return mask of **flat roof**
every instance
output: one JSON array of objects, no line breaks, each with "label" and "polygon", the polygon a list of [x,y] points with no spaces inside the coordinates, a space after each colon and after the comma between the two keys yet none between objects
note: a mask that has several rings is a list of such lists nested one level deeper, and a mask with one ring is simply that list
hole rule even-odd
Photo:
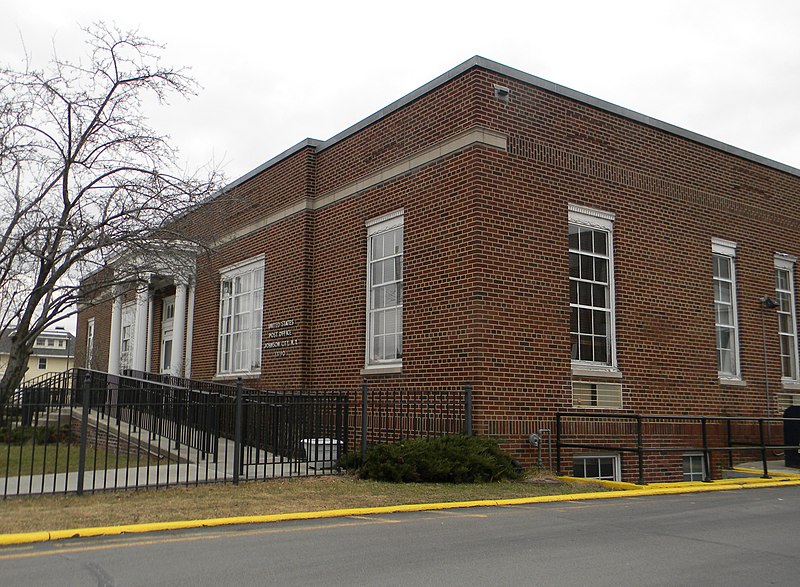
[{"label": "flat roof", "polygon": [[309,146],[320,152],[351,136],[473,68],[478,67],[491,71],[572,100],[597,108],[712,148],[792,175],[800,177],[800,169],[770,159],[722,142],[597,98],[479,56],[474,56],[399,99],[330,138],[324,141],[308,138],[291,147],[227,185],[220,193],[233,188],[304,148]]}]

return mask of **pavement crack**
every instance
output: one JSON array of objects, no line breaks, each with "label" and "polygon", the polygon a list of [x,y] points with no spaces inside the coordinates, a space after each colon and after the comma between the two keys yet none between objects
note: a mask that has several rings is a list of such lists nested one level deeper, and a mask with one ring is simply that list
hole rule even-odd
[{"label": "pavement crack", "polygon": [[93,562],[85,562],[82,566],[88,570],[97,580],[97,587],[115,587],[115,582],[112,576],[105,571],[101,566]]}]

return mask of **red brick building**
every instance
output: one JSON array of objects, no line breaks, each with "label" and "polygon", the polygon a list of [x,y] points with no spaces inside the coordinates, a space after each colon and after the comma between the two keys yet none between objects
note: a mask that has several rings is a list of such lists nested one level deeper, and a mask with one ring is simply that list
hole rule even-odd
[{"label": "red brick building", "polygon": [[[525,440],[531,432],[552,426],[555,411],[577,409],[666,414],[778,415],[780,404],[799,390],[794,275],[800,248],[800,171],[476,56],[327,141],[305,140],[237,180],[185,220],[189,232],[214,236],[213,253],[198,255],[194,271],[175,276],[170,263],[148,269],[140,291],[80,312],[78,331],[78,362],[117,373],[122,366],[224,381],[242,376],[247,385],[271,389],[384,387],[440,389],[474,384],[476,433],[500,436],[527,463],[534,457]],[[779,306],[767,309],[761,301],[766,295]]]}]

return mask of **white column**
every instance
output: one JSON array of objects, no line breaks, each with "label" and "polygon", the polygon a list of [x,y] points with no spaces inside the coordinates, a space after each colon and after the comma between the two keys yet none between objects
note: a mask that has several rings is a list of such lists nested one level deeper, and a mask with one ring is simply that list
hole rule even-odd
[{"label": "white column", "polygon": [[187,285],[182,282],[177,282],[176,287],[174,316],[173,327],[173,339],[171,357],[171,364],[170,373],[176,376],[180,376],[183,368],[183,357],[186,319]]},{"label": "white column", "polygon": [[148,324],[148,317],[147,312],[148,308],[149,288],[149,275],[146,280],[138,285],[136,293],[134,351],[132,368],[136,371],[144,371],[146,364],[146,355]]},{"label": "white column", "polygon": [[122,322],[122,297],[119,292],[118,288],[114,287],[114,296],[112,305],[111,322],[110,338],[108,356],[108,373],[114,375],[119,375],[120,371],[121,322]]},{"label": "white column", "polygon": [[152,347],[153,335],[153,322],[152,318],[153,316],[154,300],[152,295],[148,295],[148,315],[150,318],[148,321],[145,366],[145,371],[150,372],[151,370]]},{"label": "white column", "polygon": [[188,292],[187,311],[186,344],[185,362],[184,360],[185,370],[184,377],[191,378],[191,361],[193,334],[194,311],[195,295],[195,286],[194,281],[190,281]]}]

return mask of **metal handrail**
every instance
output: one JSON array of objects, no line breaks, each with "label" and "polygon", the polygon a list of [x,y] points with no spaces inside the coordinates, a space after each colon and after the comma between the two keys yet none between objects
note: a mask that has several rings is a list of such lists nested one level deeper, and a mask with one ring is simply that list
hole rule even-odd
[{"label": "metal handrail", "polygon": [[[767,451],[797,450],[799,446],[773,443],[765,440],[765,424],[800,422],[800,418],[751,416],[665,415],[646,415],[630,413],[572,411],[556,412],[556,470],[561,475],[562,465],[562,448],[572,448],[629,453],[637,454],[638,484],[645,484],[644,456],[649,453],[690,452],[702,452],[705,463],[705,481],[710,481],[711,469],[711,454],[715,452],[728,453],[729,463],[732,468],[733,453],[737,451],[758,451],[762,462],[763,478],[770,478],[767,461]],[[632,440],[626,443],[614,444],[607,441],[594,443],[588,442],[565,442],[564,437],[564,418],[579,418],[587,423],[627,420],[636,425],[636,446],[631,446]],[[645,443],[644,423],[685,423],[695,423],[700,426],[701,445],[687,445],[677,446],[673,443],[656,445]],[[758,442],[734,440],[731,424],[736,422],[754,424],[758,425]],[[708,424],[726,424],[726,443],[710,443],[708,437]]]}]

